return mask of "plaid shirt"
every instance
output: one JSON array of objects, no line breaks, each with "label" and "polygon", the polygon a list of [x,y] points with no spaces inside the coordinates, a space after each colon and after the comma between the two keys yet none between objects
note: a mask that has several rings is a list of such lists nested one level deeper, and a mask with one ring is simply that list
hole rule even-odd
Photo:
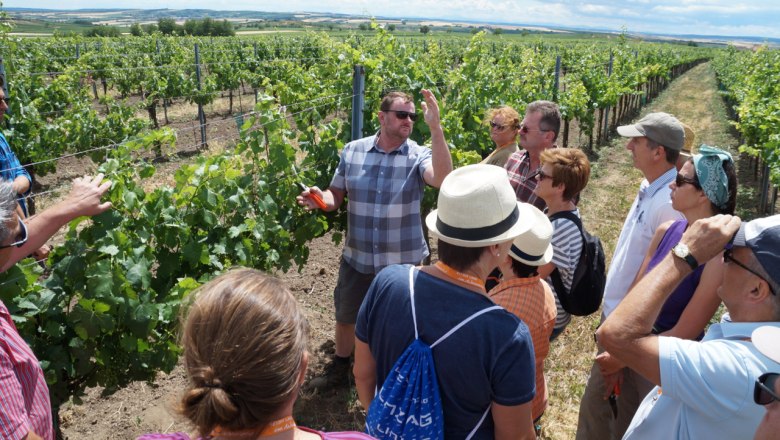
[{"label": "plaid shirt", "polygon": [[543,211],[546,206],[545,201],[534,194],[534,190],[537,184],[536,178],[527,178],[537,171],[536,169],[531,169],[530,157],[526,150],[521,150],[512,154],[507,161],[505,166],[510,183],[515,191],[517,200],[523,202],[532,204]]},{"label": "plaid shirt", "polygon": [[422,173],[431,165],[432,154],[430,149],[418,146],[413,140],[408,140],[393,152],[387,153],[377,147],[378,134],[348,143],[342,151],[339,164],[330,186],[346,192],[349,199],[347,207],[348,215],[347,237],[343,253],[344,260],[360,273],[376,273],[386,266],[393,264],[417,264],[429,254],[428,248],[423,236],[420,206],[425,184]]},{"label": "plaid shirt", "polygon": [[49,393],[42,370],[37,359],[28,346],[18,333],[7,309],[0,301],[0,439],[21,439],[31,430],[46,440],[54,439]]},{"label": "plaid shirt", "polygon": [[535,357],[536,393],[532,403],[532,418],[535,420],[543,414],[547,404],[547,396],[545,380],[543,373],[544,361],[548,354],[550,343],[549,339],[554,327],[557,313],[555,297],[549,285],[537,276],[527,278],[519,278],[503,281],[489,292],[488,296],[497,304],[516,316],[528,326],[533,343]]}]

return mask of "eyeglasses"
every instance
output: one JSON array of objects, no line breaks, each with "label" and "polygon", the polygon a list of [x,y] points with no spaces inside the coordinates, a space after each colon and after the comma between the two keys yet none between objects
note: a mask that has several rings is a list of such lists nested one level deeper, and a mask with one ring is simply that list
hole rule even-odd
[{"label": "eyeglasses", "polygon": [[545,179],[552,179],[552,176],[545,173],[540,169],[539,169],[536,174],[536,176],[537,180],[541,182],[542,181]]},{"label": "eyeglasses", "polygon": [[492,121],[488,124],[490,124],[491,129],[495,129],[499,131],[502,131],[510,125],[501,125]]},{"label": "eyeglasses", "polygon": [[6,105],[10,105],[10,98],[6,97],[2,97],[4,98],[0,98],[0,100],[4,102]]},{"label": "eyeglasses", "polygon": [[413,112],[402,111],[396,110],[387,110],[386,113],[391,112],[395,114],[396,118],[400,120],[404,120],[408,118],[413,122],[417,120],[418,116],[418,114]]},{"label": "eyeglasses", "polygon": [[696,179],[686,177],[678,173],[676,176],[675,183],[676,186],[679,187],[683,186],[685,184],[689,184],[693,186],[698,189],[702,189],[701,188],[700,184],[696,181]]},{"label": "eyeglasses", "polygon": [[23,246],[28,240],[28,235],[26,226],[20,217],[18,217],[20,228],[20,232],[16,237],[14,242],[6,245],[0,245],[0,249],[9,248],[14,246],[19,247]]},{"label": "eyeglasses", "polygon": [[763,373],[756,381],[754,388],[754,402],[759,405],[767,405],[775,401],[780,401],[780,397],[774,390],[778,379],[779,373]]},{"label": "eyeglasses", "polygon": [[770,290],[773,295],[776,295],[770,283],[760,274],[741,262],[737,260],[733,257],[733,249],[726,249],[724,252],[724,261],[733,263],[743,269],[765,281]]},{"label": "eyeglasses", "polygon": [[540,132],[553,131],[548,129],[544,129],[538,128],[540,129],[534,129],[528,128],[525,124],[521,124],[520,129],[521,132],[523,133],[527,133],[531,131],[538,131]]}]

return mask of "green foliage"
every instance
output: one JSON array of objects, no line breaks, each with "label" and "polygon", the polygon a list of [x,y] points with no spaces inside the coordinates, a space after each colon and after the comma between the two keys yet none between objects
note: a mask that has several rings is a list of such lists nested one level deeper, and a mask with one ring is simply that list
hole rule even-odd
[{"label": "green foliage", "polygon": [[105,25],[101,25],[99,26],[95,26],[85,30],[84,33],[85,37],[121,37],[121,32],[118,27]]},{"label": "green foliage", "polygon": [[[161,19],[155,27],[140,26],[140,30],[153,36],[112,39],[24,40],[3,41],[13,100],[6,135],[23,163],[41,162],[32,170],[39,174],[53,171],[56,163],[46,159],[117,143],[115,149],[99,149],[90,155],[113,183],[108,197],[116,208],[92,219],[72,222],[63,245],[55,250],[50,260],[52,275],[42,280],[36,265],[21,264],[3,276],[1,294],[19,328],[41,360],[55,403],[82,392],[86,386],[101,385],[113,390],[131,380],[152,378],[158,370],[168,370],[177,362],[176,318],[191,289],[233,266],[242,265],[267,270],[284,270],[307,262],[307,242],[331,229],[345,229],[345,213],[306,213],[294,203],[299,191],[289,171],[295,162],[305,183],[326,188],[338,163],[338,154],[350,137],[349,116],[353,65],[365,68],[364,134],[378,130],[376,115],[381,97],[390,89],[409,91],[420,104],[422,88],[431,89],[440,101],[443,126],[455,167],[477,162],[494,146],[482,121],[488,108],[509,104],[521,112],[530,101],[556,98],[566,119],[578,119],[582,127],[592,123],[593,109],[610,105],[651,78],[669,74],[671,68],[709,54],[693,48],[634,44],[624,39],[612,45],[493,42],[481,31],[468,40],[405,42],[373,23],[371,34],[352,34],[342,41],[316,34],[292,37],[270,36],[255,39],[179,37],[168,36],[189,31],[170,19]],[[259,91],[257,108],[240,128],[240,139],[232,151],[197,159],[177,171],[173,185],[148,190],[155,166],[137,157],[148,157],[147,151],[174,142],[170,131],[145,131],[158,124],[154,110],[164,99],[177,98],[193,103],[209,104],[220,91],[237,89],[243,83]],[[422,118],[415,123],[411,138],[421,143],[431,136]],[[555,56],[561,55],[564,74],[560,91],[554,90]],[[199,44],[203,79],[200,89],[195,76],[194,46]],[[422,210],[433,208],[436,190],[426,189]],[[104,85],[103,96],[96,102],[91,95],[91,81]],[[605,74],[610,52],[614,58],[612,75]],[[149,121],[134,116],[140,110],[148,110]]]},{"label": "green foliage", "polygon": [[727,51],[722,51],[713,62],[713,66],[724,89],[723,93],[737,116],[736,126],[744,141],[739,151],[761,158],[769,167],[771,180],[774,185],[780,185],[780,79],[780,51],[762,48],[754,52],[739,51],[732,47]]},{"label": "green foliage", "polygon": [[[107,197],[115,208],[88,221],[79,218],[70,225],[64,245],[57,247],[50,259],[51,275],[41,282],[36,281],[41,272],[36,265],[20,264],[0,277],[2,299],[8,307],[17,326],[41,360],[55,405],[72,396],[79,396],[87,386],[101,385],[111,390],[135,380],[151,379],[158,370],[170,371],[177,361],[176,326],[182,304],[192,289],[230,267],[241,265],[269,271],[276,269],[288,270],[293,263],[303,265],[308,257],[307,242],[325,233],[330,225],[324,214],[306,212],[294,202],[299,191],[289,170],[297,159],[292,130],[271,97],[262,97],[256,109],[257,115],[245,125],[264,124],[265,130],[247,131],[235,151],[200,159],[177,170],[174,185],[145,191],[143,181],[155,174],[152,164],[134,161],[135,152],[175,140],[171,131],[158,131],[119,146],[99,168],[113,183]],[[332,156],[338,152],[340,124],[333,122],[314,127],[320,142],[306,145],[301,178],[313,181],[320,174],[333,174],[333,166],[322,166],[324,157],[333,164]]]}]

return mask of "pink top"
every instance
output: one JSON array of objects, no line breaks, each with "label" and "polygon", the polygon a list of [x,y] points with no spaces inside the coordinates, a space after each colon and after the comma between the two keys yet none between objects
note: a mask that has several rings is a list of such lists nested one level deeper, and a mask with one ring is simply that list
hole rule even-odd
[{"label": "pink top", "polygon": [[45,440],[54,439],[49,393],[43,372],[37,359],[28,345],[20,336],[5,305],[0,300],[0,438],[17,440],[25,437],[31,430]]},{"label": "pink top", "polygon": [[[298,426],[298,429],[308,432],[317,434],[324,440],[376,440],[375,438],[360,432],[330,432],[328,433],[319,431],[304,427]],[[156,433],[143,435],[137,438],[137,440],[192,440],[186,433],[176,432],[175,433],[165,434]],[[198,436],[197,440],[202,440],[204,439]]]}]

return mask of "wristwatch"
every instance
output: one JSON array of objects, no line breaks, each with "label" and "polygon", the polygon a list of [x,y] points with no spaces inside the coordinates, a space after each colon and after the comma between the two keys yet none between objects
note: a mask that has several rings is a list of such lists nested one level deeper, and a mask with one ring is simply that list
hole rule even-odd
[{"label": "wristwatch", "polygon": [[679,258],[683,260],[690,266],[692,270],[696,270],[700,264],[690,252],[688,246],[682,243],[678,243],[677,245],[672,248],[672,254]]}]

